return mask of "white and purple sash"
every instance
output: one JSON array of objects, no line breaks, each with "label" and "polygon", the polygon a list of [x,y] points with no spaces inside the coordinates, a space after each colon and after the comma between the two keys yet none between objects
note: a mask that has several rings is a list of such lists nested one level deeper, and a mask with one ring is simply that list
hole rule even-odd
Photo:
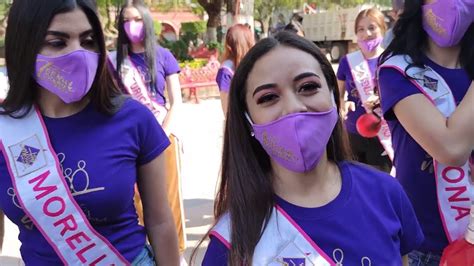
[{"label": "white and purple sash", "polygon": [[121,66],[121,71],[117,70],[117,65],[116,52],[111,52],[108,59],[109,61],[117,72],[119,77],[121,78],[122,83],[127,91],[132,97],[140,102],[149,108],[152,112],[160,125],[162,125],[167,113],[167,109],[153,100],[151,95],[146,86],[142,76],[134,64],[129,57],[124,58],[123,62]]},{"label": "white and purple sash", "polygon": [[225,60],[221,65],[220,67],[227,70],[233,75],[234,75],[235,68],[233,62],[230,60]]},{"label": "white and purple sash", "polygon": [[[470,181],[468,160],[463,166],[457,167],[442,164],[433,159],[436,179],[438,204],[442,221],[448,240],[451,242],[464,236],[469,222],[469,217],[471,202],[474,201],[474,185]],[[408,75],[410,80],[437,108],[445,117],[449,117],[456,109],[456,103],[451,90],[445,80],[431,68],[427,66],[423,69],[416,67],[412,67],[406,70],[410,59],[401,55],[397,55],[392,57],[382,64],[381,68],[386,67],[395,69],[405,76]]]},{"label": "white and purple sash", "polygon": [[85,215],[71,194],[62,172],[57,156],[49,140],[48,134],[40,113],[37,108],[33,108],[24,118],[14,119],[6,115],[0,115],[0,148],[6,160],[7,167],[19,202],[25,212],[55,251],[65,265],[130,265],[124,257],[101,235],[91,226]]},{"label": "white and purple sash", "polygon": [[[352,76],[362,103],[365,103],[369,97],[375,94],[374,90],[375,86],[374,80],[371,74],[369,66],[361,51],[357,51],[347,55],[347,59],[349,64]],[[390,130],[386,121],[383,117],[383,115],[380,109],[374,109],[373,112],[377,114],[381,119],[381,127],[377,135],[378,138],[389,158],[393,161],[394,155],[394,151],[392,146]],[[366,109],[367,114],[370,111]]]},{"label": "white and purple sash", "polygon": [[[253,260],[253,266],[259,266],[294,265],[335,266],[336,265],[301,228],[282,208],[276,205],[272,212],[270,219],[254,251]],[[210,234],[218,238],[229,250],[231,246],[231,223],[229,214],[225,213],[219,220],[212,230]]]}]

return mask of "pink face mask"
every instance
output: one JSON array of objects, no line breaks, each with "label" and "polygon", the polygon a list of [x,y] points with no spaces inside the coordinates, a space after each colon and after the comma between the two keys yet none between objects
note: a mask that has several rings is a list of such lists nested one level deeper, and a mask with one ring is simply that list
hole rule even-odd
[{"label": "pink face mask", "polygon": [[247,114],[247,118],[253,127],[253,133],[255,137],[260,143],[270,157],[279,164],[289,170],[301,173],[307,172],[315,168],[319,162],[326,149],[327,144],[338,119],[338,114],[335,106],[331,110],[324,112],[318,112],[296,113],[288,115],[267,124],[253,124]]},{"label": "pink face mask", "polygon": [[99,60],[99,54],[91,51],[81,49],[58,57],[50,57],[39,54],[37,55],[34,78],[39,85],[58,96],[63,101],[66,103],[76,102],[82,99],[90,90],[97,71]]},{"label": "pink face mask", "polygon": [[358,40],[359,47],[364,51],[368,52],[372,52],[373,51],[379,46],[383,39],[383,37],[376,37],[378,38],[367,40]]},{"label": "pink face mask", "polygon": [[138,43],[142,42],[145,36],[144,26],[143,21],[136,21],[132,20],[124,23],[124,29],[131,43]]},{"label": "pink face mask", "polygon": [[474,20],[474,0],[434,0],[422,6],[423,22],[423,28],[435,43],[441,47],[449,47],[457,45],[460,42],[467,30]]}]

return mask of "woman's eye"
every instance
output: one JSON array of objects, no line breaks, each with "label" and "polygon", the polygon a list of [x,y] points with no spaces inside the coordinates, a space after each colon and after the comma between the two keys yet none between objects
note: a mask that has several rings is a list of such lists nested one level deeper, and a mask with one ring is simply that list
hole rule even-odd
[{"label": "woman's eye", "polygon": [[65,42],[62,40],[48,40],[50,41],[46,41],[45,45],[55,48],[61,48],[65,46],[66,46],[66,42]]},{"label": "woman's eye", "polygon": [[96,46],[96,42],[94,38],[93,40],[92,38],[90,39],[86,39],[82,41],[81,45],[84,47],[90,48],[94,48]]},{"label": "woman's eye", "polygon": [[321,89],[321,85],[317,83],[311,82],[309,83],[305,83],[302,85],[300,87],[298,91],[301,93],[303,93],[316,92],[320,87]]},{"label": "woman's eye", "polygon": [[278,95],[274,94],[266,94],[262,96],[257,99],[257,104],[261,104],[269,102],[274,100],[278,98]]}]

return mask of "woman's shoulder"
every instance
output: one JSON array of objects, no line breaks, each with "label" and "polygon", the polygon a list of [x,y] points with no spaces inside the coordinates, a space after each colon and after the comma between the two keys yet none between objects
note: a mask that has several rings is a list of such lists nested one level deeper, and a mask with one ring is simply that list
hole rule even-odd
[{"label": "woman's shoulder", "polygon": [[153,115],[149,109],[144,105],[135,99],[129,96],[120,96],[120,98],[115,101],[120,101],[119,108],[116,114],[118,116],[122,116],[126,118],[128,120],[138,120],[138,119],[147,117],[152,116],[153,118]]},{"label": "woman's shoulder", "polygon": [[358,183],[368,188],[374,188],[386,190],[397,190],[401,189],[399,182],[392,176],[387,173],[377,169],[373,167],[359,162],[351,161],[345,161],[341,163],[341,167],[344,174],[350,174],[352,178],[354,183]]},{"label": "woman's shoulder", "polygon": [[156,48],[157,54],[164,58],[167,58],[171,56],[171,57],[175,57],[174,56],[171,51],[167,48],[163,47],[159,45],[157,45]]}]

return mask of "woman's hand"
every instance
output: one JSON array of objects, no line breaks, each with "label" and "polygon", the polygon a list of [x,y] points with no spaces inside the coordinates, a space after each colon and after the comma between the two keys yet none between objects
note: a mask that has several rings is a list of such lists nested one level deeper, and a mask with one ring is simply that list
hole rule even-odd
[{"label": "woman's hand", "polygon": [[152,161],[139,167],[138,186],[143,205],[145,226],[148,238],[153,248],[157,265],[162,265],[179,266],[179,261],[178,238],[171,210],[168,204],[167,192],[166,171],[165,154],[162,153]]},{"label": "woman's hand", "polygon": [[345,101],[343,105],[342,112],[341,114],[345,121],[347,119],[347,115],[351,110],[352,112],[356,110],[355,103],[352,101]]},{"label": "woman's hand", "polygon": [[377,106],[380,105],[380,99],[378,95],[372,95],[368,97],[368,98],[363,104],[368,113],[372,113],[373,109]]}]

